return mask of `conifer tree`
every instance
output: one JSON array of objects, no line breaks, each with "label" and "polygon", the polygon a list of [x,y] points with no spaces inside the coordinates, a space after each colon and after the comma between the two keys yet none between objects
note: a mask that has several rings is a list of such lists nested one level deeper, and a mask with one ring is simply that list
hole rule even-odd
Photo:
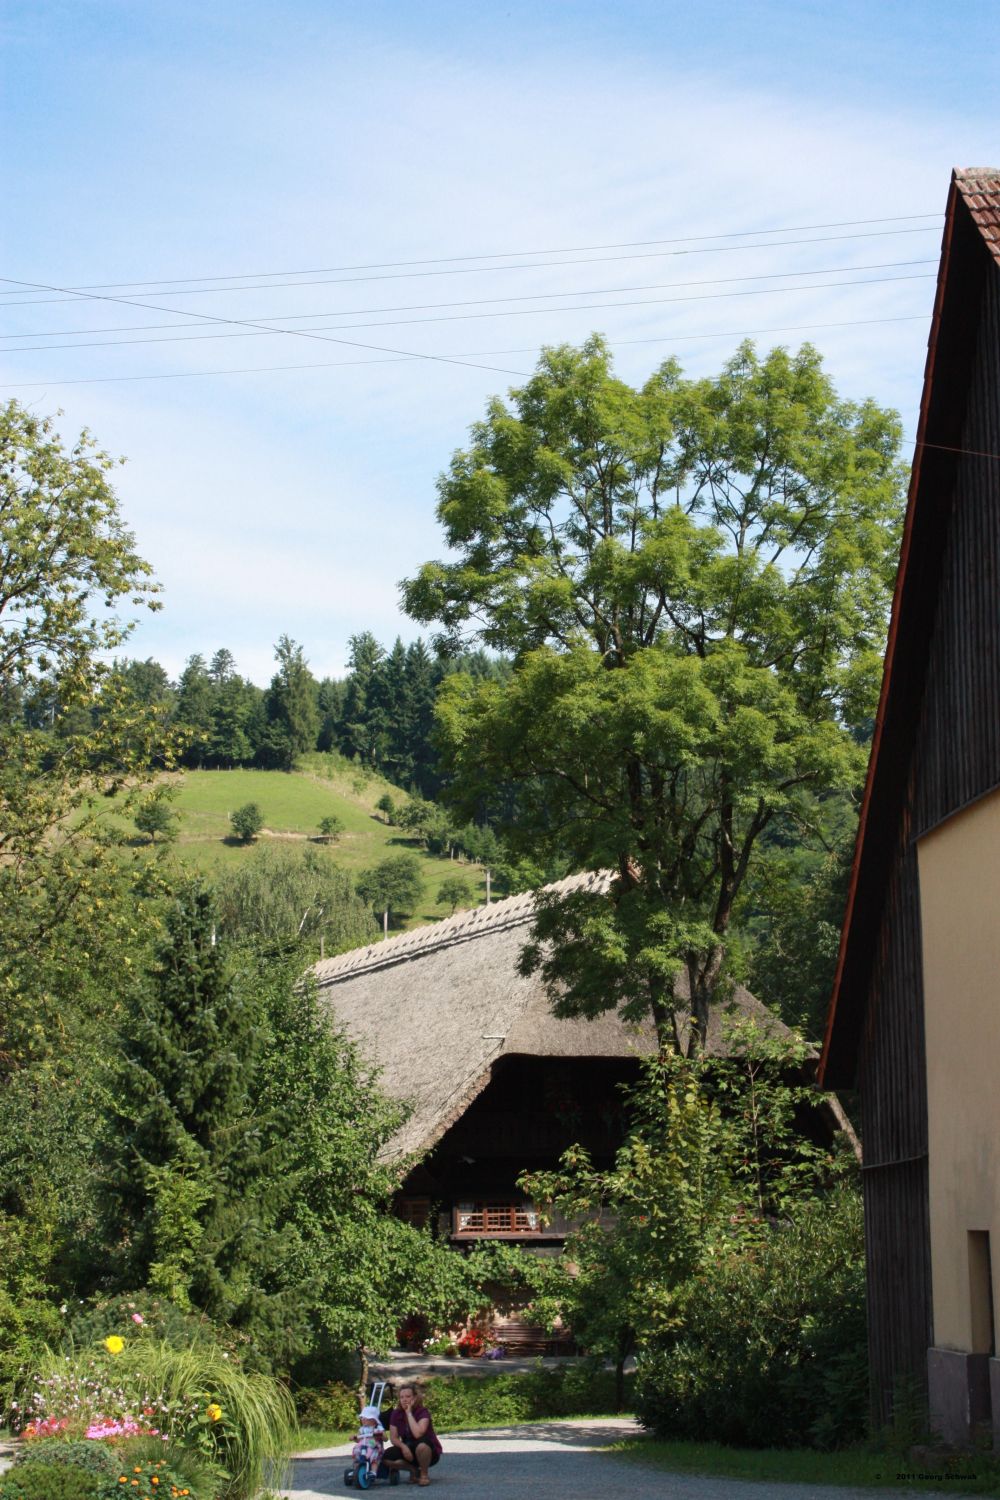
[{"label": "conifer tree", "polygon": [[292,1185],[275,1157],[281,1133],[273,1133],[268,1148],[262,1144],[266,1126],[251,1109],[252,1075],[257,1062],[256,1017],[227,973],[221,947],[215,945],[212,900],[204,888],[192,883],[180,891],[170,911],[145,996],[123,1030],[121,1082],[108,1143],[112,1160],[107,1187],[109,1222],[116,1228],[118,1281],[122,1290],[146,1286],[182,1307],[194,1306],[217,1320],[244,1327],[265,1350],[288,1317],[279,1274],[285,1252],[273,1229]]}]

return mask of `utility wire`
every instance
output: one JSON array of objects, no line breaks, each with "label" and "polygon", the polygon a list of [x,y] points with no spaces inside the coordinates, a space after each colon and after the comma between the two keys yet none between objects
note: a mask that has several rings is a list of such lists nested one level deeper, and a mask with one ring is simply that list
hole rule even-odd
[{"label": "utility wire", "polygon": [[[334,337],[327,334],[288,328],[288,334],[298,337],[364,349],[370,352],[395,355],[410,359],[418,359],[441,363],[462,365],[525,378],[525,372],[498,367],[473,364],[469,361],[426,353],[420,353]],[[168,313],[174,311],[154,304],[100,294],[79,292],[78,299],[93,301],[105,301],[157,312]],[[244,320],[215,317],[181,309],[180,315],[204,322],[229,324],[257,329],[269,333],[275,331]],[[55,291],[65,291],[66,289],[39,283],[22,281],[17,284],[34,288]],[[14,278],[0,277],[0,283],[11,284]]]},{"label": "utility wire", "polygon": [[[528,262],[495,266],[468,266],[429,271],[400,272],[374,276],[321,277],[313,280],[274,281],[236,286],[195,287],[173,291],[168,289],[156,294],[169,297],[266,289],[273,287],[299,287],[472,274],[485,274],[497,271],[518,271],[646,259],[764,249],[928,232],[935,226],[927,225],[907,229],[881,230],[856,234],[825,236],[778,241],[762,241],[738,245],[706,246],[699,249],[672,250],[620,255],[588,257],[571,260]],[[83,289],[59,288],[64,295],[44,299],[28,298],[5,305],[14,307],[40,305],[65,302],[90,294]],[[36,288],[36,283],[20,282],[21,287]],[[16,291],[0,295],[17,296]]]},{"label": "utility wire", "polygon": [[[682,296],[631,299],[620,301],[539,308],[497,310],[486,312],[330,325],[337,331],[352,331],[371,328],[385,328],[531,316],[582,311],[593,312],[625,308],[686,303],[697,301],[769,296],[803,292],[807,290],[849,288],[934,278],[934,272],[909,275],[802,284],[793,287],[763,288]],[[237,320],[209,318],[205,321],[237,324],[253,332],[188,335],[167,335],[152,339],[105,341],[67,345],[37,345],[30,348],[0,349],[0,353],[29,353],[56,348],[129,347],[135,345],[169,342],[209,341],[274,334],[322,339],[327,336],[324,330],[309,330],[264,327],[258,323],[243,324]],[[329,342],[354,342],[333,338]],[[436,356],[410,354],[415,358]],[[368,348],[378,348],[372,345],[359,345]],[[525,372],[502,371],[517,374]]]},{"label": "utility wire", "polygon": [[[350,309],[291,315],[256,315],[253,321],[264,324],[274,321],[294,322],[328,316],[338,317],[488,306],[504,303],[552,300],[579,296],[608,296],[623,292],[650,291],[678,287],[729,285],[735,282],[763,281],[798,278],[815,274],[831,275],[937,264],[936,260],[923,259],[759,274],[676,282],[631,285],[493,298],[468,299],[450,302]],[[172,322],[167,324],[119,325],[103,328],[40,331],[2,334],[0,338],[15,339],[62,337],[83,338],[93,334],[144,332],[177,329],[178,323]],[[161,339],[110,340],[108,344],[36,345],[35,348],[100,347],[172,341]],[[176,341],[189,339],[251,336],[250,335],[181,335]],[[0,353],[17,351],[0,348]]]},{"label": "utility wire", "polygon": [[[345,360],[179,372],[175,371],[149,374],[79,378],[8,383],[0,389],[29,389],[42,387],[154,381],[262,373],[291,372],[318,369],[343,368],[390,363],[409,363],[411,357],[406,355],[362,360]],[[791,325],[745,330],[728,330],[699,334],[676,334],[608,341],[610,347],[618,347],[722,338],[744,338],[776,333],[803,332],[898,323],[906,321],[927,321],[927,314],[919,313],[882,318]],[[460,357],[466,359],[524,354],[539,354],[538,345],[510,349],[472,351]]]},{"label": "utility wire", "polygon": [[[801,233],[817,229],[863,227],[874,224],[895,223],[925,218],[940,219],[941,213],[922,213],[794,226],[783,226],[770,230],[760,229],[704,235],[607,244],[446,256],[417,260],[369,263],[297,270],[265,271],[250,273],[221,273],[209,276],[175,277],[128,282],[89,284],[67,288],[71,291],[112,291],[220,280],[234,281],[282,276],[321,275],[350,271],[399,269],[463,261],[477,261],[541,255],[586,253],[592,251],[641,249],[653,246],[702,243],[715,239],[746,238],[762,234]],[[14,296],[15,292],[5,292],[1,296]]]}]

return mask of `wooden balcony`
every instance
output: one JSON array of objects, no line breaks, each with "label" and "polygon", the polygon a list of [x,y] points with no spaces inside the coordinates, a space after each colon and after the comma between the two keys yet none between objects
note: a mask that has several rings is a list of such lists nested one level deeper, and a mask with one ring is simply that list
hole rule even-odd
[{"label": "wooden balcony", "polygon": [[452,1239],[489,1237],[494,1238],[520,1238],[543,1233],[539,1217],[531,1204],[506,1200],[460,1202],[452,1211]]}]

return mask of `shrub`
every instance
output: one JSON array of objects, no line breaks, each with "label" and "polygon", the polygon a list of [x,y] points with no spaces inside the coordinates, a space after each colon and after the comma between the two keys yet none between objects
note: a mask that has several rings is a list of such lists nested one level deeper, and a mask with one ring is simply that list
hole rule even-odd
[{"label": "shrub", "polygon": [[167,1299],[144,1291],[140,1291],[93,1300],[69,1312],[69,1330],[73,1344],[77,1349],[100,1343],[108,1336],[126,1329],[141,1329],[143,1337],[161,1340],[180,1348],[201,1340],[226,1346],[223,1330],[219,1330],[204,1314],[185,1312]]},{"label": "shrub", "polygon": [[257,803],[251,802],[242,806],[230,814],[230,822],[235,834],[243,843],[252,843],[264,824],[264,815]]},{"label": "shrub", "polygon": [[864,1435],[868,1392],[861,1205],[858,1193],[845,1187],[828,1199],[799,1210],[792,1220],[775,1225],[767,1239],[753,1249],[735,1253],[689,1288],[680,1333],[639,1355],[637,1406],[640,1421],[660,1436],[764,1447],[809,1445],[826,1448],[855,1441]]},{"label": "shrub", "polygon": [[345,825],[343,820],[334,814],[323,816],[319,824],[319,832],[323,839],[329,841],[335,841],[345,832]]},{"label": "shrub", "polygon": [[353,1430],[357,1425],[359,1406],[358,1391],[341,1381],[329,1381],[319,1388],[308,1387],[297,1390],[294,1398],[297,1413],[301,1422],[313,1427],[339,1431]]},{"label": "shrub", "polygon": [[20,1448],[13,1459],[13,1467],[18,1470],[30,1464],[59,1465],[80,1469],[99,1477],[117,1476],[119,1472],[119,1459],[111,1447],[105,1443],[84,1440],[72,1441],[57,1439],[39,1439]]},{"label": "shrub", "polygon": [[61,1464],[26,1462],[0,1477],[0,1500],[98,1500],[111,1492],[107,1484],[102,1482],[99,1475]]},{"label": "shrub", "polygon": [[598,1362],[585,1361],[558,1369],[548,1369],[541,1366],[527,1373],[498,1374],[481,1379],[458,1376],[431,1377],[421,1383],[426,1405],[432,1413],[436,1429],[442,1432],[483,1425],[504,1425],[565,1416],[611,1414],[615,1409],[615,1385],[613,1372],[605,1370]]}]

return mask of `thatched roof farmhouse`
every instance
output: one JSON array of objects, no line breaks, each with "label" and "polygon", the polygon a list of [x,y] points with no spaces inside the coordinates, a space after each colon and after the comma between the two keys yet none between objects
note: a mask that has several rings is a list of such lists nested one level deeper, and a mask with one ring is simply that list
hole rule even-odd
[{"label": "thatched roof farmhouse", "polygon": [[[532,1241],[562,1238],[557,1225],[543,1231],[515,1185],[521,1171],[553,1166],[563,1150],[579,1140],[599,1159],[611,1159],[625,1130],[620,1084],[636,1079],[641,1059],[656,1049],[652,1025],[629,1026],[614,1012],[593,1020],[555,1018],[539,975],[523,977],[516,966],[535,911],[531,893],[511,897],[322,962],[313,971],[322,1001],[379,1068],[384,1091],[411,1104],[411,1114],[386,1151],[393,1158],[425,1158],[403,1181],[398,1206],[405,1216],[422,1223],[433,1209],[440,1214],[440,1229],[454,1240],[490,1235]],[[756,1019],[777,1036],[788,1031],[750,992],[738,987],[724,1011]],[[552,889],[603,888],[608,877],[588,874],[571,877]],[[710,1019],[708,1051],[722,1052],[723,1006]]]}]

